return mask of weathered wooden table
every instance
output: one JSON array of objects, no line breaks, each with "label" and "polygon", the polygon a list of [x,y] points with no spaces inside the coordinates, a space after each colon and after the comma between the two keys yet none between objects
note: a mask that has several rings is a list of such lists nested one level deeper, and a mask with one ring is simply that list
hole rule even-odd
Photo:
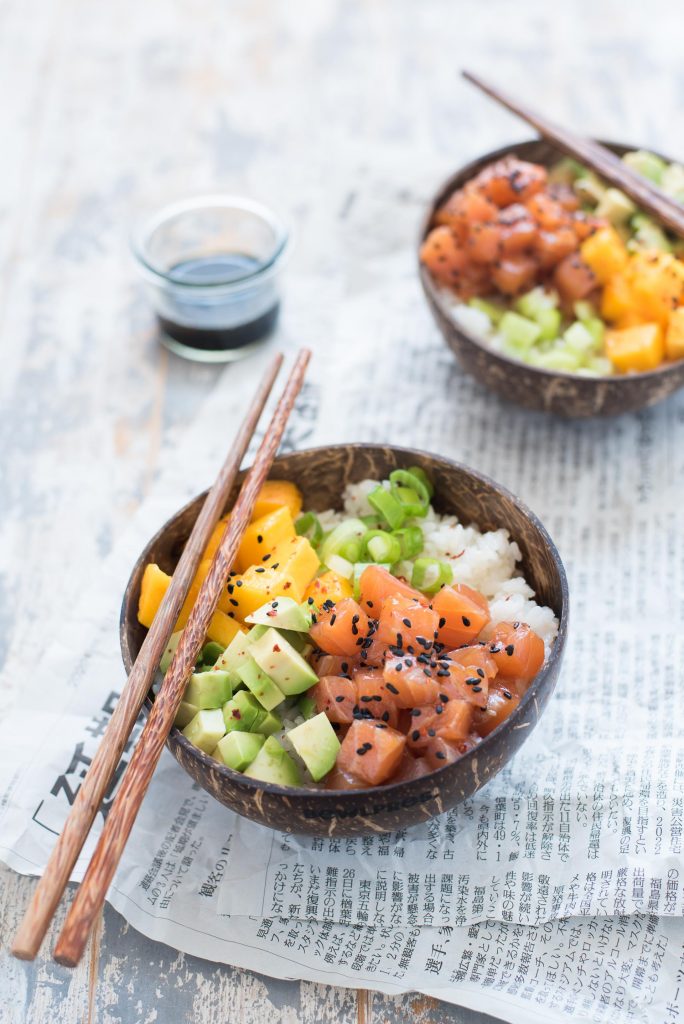
[{"label": "weathered wooden table", "polygon": [[[5,668],[0,709],[11,703],[27,658],[57,631],[62,617],[151,486],[162,450],[170,448],[222,371],[183,363],[160,348],[128,255],[127,230],[137,210],[164,198],[217,188],[265,198],[294,221],[300,239],[290,273],[325,276],[344,294],[384,271],[393,253],[412,245],[422,204],[443,175],[475,153],[526,134],[525,129],[458,80],[462,65],[486,72],[565,121],[595,133],[667,148],[682,89],[677,5],[661,0],[639,5],[488,0],[367,1],[190,0],[104,3],[79,0],[5,0],[0,5],[0,68],[3,157],[0,167],[0,427],[2,442],[0,653]],[[482,1021],[486,1018],[417,996],[399,999],[265,978],[187,957],[137,934],[111,909],[105,910],[83,965],[72,973],[53,964],[46,949],[33,966],[10,959],[6,945],[29,899],[33,882],[1,868],[0,1021],[15,1024],[90,1022],[279,1022]]]}]

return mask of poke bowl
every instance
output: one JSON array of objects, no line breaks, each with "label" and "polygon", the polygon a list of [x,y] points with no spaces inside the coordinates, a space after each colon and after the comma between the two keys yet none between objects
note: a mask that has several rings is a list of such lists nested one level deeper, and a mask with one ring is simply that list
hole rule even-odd
[{"label": "poke bowl", "polygon": [[[426,300],[440,331],[464,370],[502,397],[533,410],[571,417],[610,416],[656,404],[684,385],[684,263],[682,241],[667,234],[618,190],[609,188],[591,172],[569,160],[549,142],[539,139],[506,146],[463,166],[442,185],[431,202],[420,231],[419,273]],[[684,166],[624,144],[604,143],[608,148],[684,203]],[[463,195],[479,193],[464,216]],[[495,192],[507,174],[512,194]],[[481,201],[481,190],[499,202]]]},{"label": "poke bowl", "polygon": [[[277,830],[318,835],[383,833],[420,823],[463,802],[499,772],[531,733],[555,688],[567,636],[568,585],[560,557],[542,524],[516,497],[489,479],[449,459],[406,448],[355,444],[308,449],[276,458],[270,475],[268,497],[245,534],[223,605],[202,654],[214,665],[198,664],[167,745],[174,757],[198,784],[231,810]],[[135,660],[162,594],[206,496],[201,494],[174,515],[146,545],[132,571],[121,606],[120,643],[126,672]],[[406,514],[402,522],[374,529],[381,510],[391,519],[399,504]],[[275,528],[286,533],[255,565],[253,551],[270,546]],[[282,589],[263,603],[252,591],[278,583]],[[206,702],[204,686],[223,686],[229,690]],[[291,686],[303,663],[311,678]],[[263,726],[246,725],[256,708]],[[284,674],[281,649],[292,647]],[[299,589],[296,602],[285,595],[292,584]],[[400,542],[411,548],[390,552]]]}]

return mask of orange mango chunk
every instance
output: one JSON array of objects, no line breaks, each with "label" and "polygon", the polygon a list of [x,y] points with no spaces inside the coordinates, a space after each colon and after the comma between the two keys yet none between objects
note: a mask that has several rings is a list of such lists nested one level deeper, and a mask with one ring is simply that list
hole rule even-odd
[{"label": "orange mango chunk", "polygon": [[639,325],[615,330],[607,330],[605,336],[605,353],[613,363],[617,371],[622,373],[650,371],[657,368],[665,357],[665,346],[662,329],[659,323],[647,323]]},{"label": "orange mango chunk", "polygon": [[331,570],[329,570],[312,581],[305,591],[304,599],[312,598],[315,604],[319,607],[327,600],[337,603],[339,601],[353,596],[353,588],[350,581]]},{"label": "orange mango chunk", "polygon": [[668,359],[673,360],[684,358],[684,306],[672,311],[669,318],[665,339],[665,343],[666,355]]},{"label": "orange mango chunk", "polygon": [[288,508],[293,520],[300,514],[302,507],[302,496],[298,487],[290,481],[278,480],[267,480],[262,487],[258,494],[252,517],[252,522],[284,506]]},{"label": "orange mango chunk", "polygon": [[[146,566],[142,579],[138,610],[138,620],[144,627],[150,627],[172,578],[157,565],[152,563]],[[243,631],[242,627],[231,617],[218,608],[212,617],[207,633],[208,639],[215,641],[226,647],[236,634]],[[193,582],[176,624],[175,630],[183,628],[195,603],[199,589],[199,582]]]},{"label": "orange mango chunk", "polygon": [[623,270],[628,261],[628,251],[623,241],[615,229],[609,225],[599,229],[582,243],[580,250],[583,261],[590,267],[599,283],[604,284],[614,275]]}]

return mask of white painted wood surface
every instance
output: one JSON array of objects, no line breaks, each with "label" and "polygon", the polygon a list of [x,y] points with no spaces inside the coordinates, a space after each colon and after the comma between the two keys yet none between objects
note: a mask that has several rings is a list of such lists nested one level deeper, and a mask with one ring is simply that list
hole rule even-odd
[{"label": "white painted wood surface", "polygon": [[[171,447],[222,370],[185,364],[161,350],[129,258],[126,233],[137,211],[164,198],[216,188],[269,200],[295,223],[299,241],[290,274],[323,274],[341,299],[391,270],[392,255],[413,245],[422,204],[448,170],[479,152],[528,133],[457,78],[460,66],[481,70],[567,123],[597,134],[673,150],[681,136],[681,4],[660,0],[645,4],[487,0],[289,0],[146,0],[1,0],[0,13],[0,124],[3,142],[0,166],[0,573],[0,712],[12,702],[27,662],[58,629],[61,618],[152,485],[161,450]],[[72,973],[52,963],[46,951],[33,966],[10,959],[6,945],[30,896],[32,882],[0,869],[0,1020],[1,1024],[179,1022],[324,1022],[441,1021],[480,1023],[484,1018],[422,997],[390,998],[264,978],[186,957],[134,933],[117,914],[107,908],[83,965]],[[426,311],[424,330],[434,331]]]}]

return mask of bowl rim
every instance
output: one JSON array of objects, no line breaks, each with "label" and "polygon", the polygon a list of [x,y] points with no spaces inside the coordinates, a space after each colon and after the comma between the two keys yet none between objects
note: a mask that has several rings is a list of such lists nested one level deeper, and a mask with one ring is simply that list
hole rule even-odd
[{"label": "bowl rim", "polygon": [[[652,381],[668,375],[680,366],[681,360],[669,362],[653,370],[619,375],[610,375],[595,377],[585,376],[567,371],[547,369],[523,362],[493,348],[475,334],[455,321],[448,311],[442,297],[441,291],[420,259],[420,247],[426,236],[438,205],[456,186],[456,180],[475,173],[484,164],[495,161],[515,152],[517,147],[542,142],[558,151],[560,160],[564,153],[551,142],[539,136],[523,139],[504,145],[471,160],[444,179],[429,201],[427,210],[421,220],[417,246],[419,278],[428,302],[432,302],[447,320],[466,340],[489,356],[508,367],[521,368],[539,375],[541,379],[562,379],[573,383],[582,382],[582,387],[590,388],[635,381]],[[597,139],[601,144],[612,150],[630,151],[641,147],[612,140]],[[650,152],[670,162],[670,158],[649,147]]]},{"label": "bowl rim", "polygon": [[[198,760],[205,770],[218,771],[220,777],[231,783],[236,782],[250,790],[294,799],[329,798],[344,802],[376,794],[390,794],[407,785],[432,781],[437,785],[440,778],[456,765],[461,765],[477,758],[486,743],[508,729],[514,729],[516,721],[531,702],[535,704],[537,721],[540,717],[536,693],[549,674],[559,669],[567,638],[569,613],[569,591],[566,571],[557,548],[542,522],[530,508],[507,488],[467,465],[445,456],[406,446],[365,442],[350,442],[331,445],[322,445],[281,453],[272,464],[276,470],[281,457],[355,449],[373,451],[382,448],[410,457],[417,456],[442,462],[448,470],[467,474],[486,487],[494,490],[514,504],[536,529],[551,556],[559,580],[561,601],[558,632],[548,657],[511,714],[485,737],[478,745],[465,753],[459,759],[414,780],[393,782],[383,785],[341,790],[321,788],[313,786],[288,787],[251,778],[221,763],[191,743],[177,727],[173,726],[169,734],[191,756]],[[146,553],[164,534],[171,523],[207,494],[205,490],[188,501],[171,516],[165,522],[146,543],[133,566],[125,587],[119,618],[120,647],[125,670],[131,672],[127,663],[128,645],[124,646],[127,626],[126,613],[130,600],[130,585],[134,576],[147,561]],[[148,712],[151,705],[149,692],[142,707]]]}]

